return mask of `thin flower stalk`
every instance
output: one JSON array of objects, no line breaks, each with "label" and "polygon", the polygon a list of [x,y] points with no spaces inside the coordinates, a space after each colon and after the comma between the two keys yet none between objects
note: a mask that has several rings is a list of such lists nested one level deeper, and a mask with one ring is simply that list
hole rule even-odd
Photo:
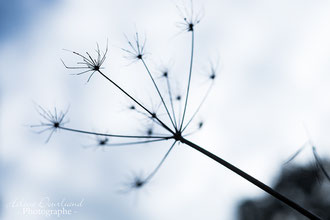
[{"label": "thin flower stalk", "polygon": [[182,118],[180,125],[180,129],[178,130],[182,131],[182,129],[186,113],[188,102],[190,88],[192,72],[193,65],[194,51],[194,31],[192,28],[191,33],[191,47],[190,64],[189,70],[188,83],[185,98],[184,108]]},{"label": "thin flower stalk", "polygon": [[141,60],[150,78],[151,79],[154,86],[157,91],[158,94],[166,111],[169,118],[174,128],[177,129],[175,124],[169,111],[167,105],[166,105],[163,97],[153,77],[147,65],[146,64],[145,60],[144,60],[142,56]]},{"label": "thin flower stalk", "polygon": [[175,123],[175,128],[178,128],[176,118],[175,110],[174,106],[173,99],[172,91],[169,78],[168,77],[168,71],[164,72],[166,73],[164,76],[164,78],[166,78],[167,89],[169,97],[171,108],[173,117],[174,125]]}]

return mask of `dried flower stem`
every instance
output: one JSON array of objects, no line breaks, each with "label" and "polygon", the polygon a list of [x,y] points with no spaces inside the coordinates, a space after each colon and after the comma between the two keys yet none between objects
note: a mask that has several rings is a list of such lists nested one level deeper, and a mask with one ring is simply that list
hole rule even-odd
[{"label": "dried flower stem", "polygon": [[[185,123],[190,90],[194,59],[194,41],[195,43],[194,29],[195,25],[199,23],[200,19],[198,15],[194,15],[192,7],[188,19],[183,13],[183,26],[185,31],[191,32],[191,44],[190,61],[188,75],[188,79],[183,108],[183,114],[181,114],[181,104],[179,107],[178,122],[176,118],[175,112],[169,79],[166,74],[166,80],[172,113],[172,116],[159,89],[144,59],[144,55],[145,41],[140,42],[138,33],[136,33],[134,45],[129,39],[128,42],[130,49],[122,49],[129,54],[129,57],[135,61],[141,61],[145,68],[161,100],[161,104],[164,106],[167,115],[173,127],[164,123],[155,112],[150,111],[147,107],[142,104],[101,71],[103,62],[104,62],[108,51],[108,46],[102,56],[102,54],[97,44],[97,59],[93,59],[88,52],[86,57],[76,52],[70,51],[83,59],[83,62],[78,62],[79,66],[75,67],[68,66],[62,61],[66,68],[71,69],[77,69],[83,71],[75,75],[80,75],[91,71],[88,82],[96,71],[113,85],[117,88],[135,103],[145,111],[139,111],[137,112],[147,115],[150,119],[155,121],[158,125],[166,130],[169,134],[159,135],[152,135],[153,132],[146,136],[142,135],[125,135],[100,133],[87,131],[64,127],[63,119],[66,113],[57,116],[57,112],[55,108],[55,116],[41,108],[40,115],[48,122],[40,124],[40,127],[47,127],[46,130],[51,130],[51,135],[58,129],[84,134],[118,138],[133,138],[132,142],[107,143],[107,139],[103,140],[101,145],[110,146],[117,146],[141,144],[156,142],[160,141],[173,140],[174,142],[156,167],[146,178],[136,177],[133,184],[128,185],[133,188],[141,188],[146,183],[150,181],[152,177],[156,174],[174,147],[176,143],[180,142],[191,147],[230,170],[279,200],[308,218],[317,220],[321,219],[315,215],[291,200],[235,166],[185,138],[188,134],[183,133],[195,117],[205,101],[214,83],[212,82],[201,102],[186,124]],[[322,164],[314,148],[313,151],[314,155],[317,160],[319,166],[323,170]],[[213,71],[209,78],[214,81],[215,75]],[[184,14],[189,14],[187,9]],[[134,105],[132,109],[136,110]]]},{"label": "dried flower stem", "polygon": [[97,70],[100,74],[116,87],[127,96],[138,105],[147,112],[150,116],[154,117],[162,126],[165,129],[174,135],[174,132],[165,124],[156,116],[155,118],[154,116],[154,114],[143,105],[134,98],[123,89],[117,84],[103,73],[102,71],[98,70]]},{"label": "dried flower stem", "polygon": [[173,148],[177,142],[176,140],[171,146],[164,156],[163,158],[154,170],[145,178],[145,182],[147,182],[155,175],[166,159],[171,151],[172,151]]},{"label": "dried flower stem", "polygon": [[184,127],[183,126],[182,132],[184,132],[184,131],[189,125],[193,120],[199,111],[206,100],[214,84],[214,81],[212,81],[211,84],[207,90],[202,100],[196,110],[193,114],[190,119]]},{"label": "dried flower stem", "polygon": [[274,197],[289,206],[308,218],[314,220],[321,220],[321,218],[310,212],[293,201],[286,197],[276,191],[255,178],[251,176],[235,166],[219,157],[206,150],[203,148],[184,138],[180,138],[180,142],[184,143],[205,155],[210,158],[219,163],[240,176],[256,186]]},{"label": "dried flower stem", "polygon": [[183,126],[184,121],[187,107],[188,103],[188,99],[189,95],[191,81],[192,71],[193,66],[194,48],[194,31],[192,28],[191,33],[191,50],[190,63],[189,72],[188,83],[187,88],[185,101],[183,114],[179,130],[181,131],[181,130]]},{"label": "dried flower stem", "polygon": [[177,127],[177,121],[176,117],[175,112],[173,101],[173,97],[172,95],[170,82],[168,76],[164,77],[166,78],[167,89],[168,91],[170,102],[171,107],[172,111],[173,118],[175,126],[176,129]]},{"label": "dried flower stem", "polygon": [[127,138],[144,139],[169,139],[173,137],[171,136],[145,136],[135,135],[137,136],[131,135],[123,135],[115,134],[101,133],[88,131],[76,129],[65,127],[60,126],[58,129],[66,130],[68,131],[85,134],[92,135],[102,136],[107,137]]},{"label": "dried flower stem", "polygon": [[161,100],[164,107],[171,122],[174,128],[177,129],[170,114],[166,104],[165,103],[165,102],[161,93],[159,90],[159,89],[149,69],[145,62],[145,61],[142,57],[141,60],[147,72],[153,83],[153,85],[154,85]]}]

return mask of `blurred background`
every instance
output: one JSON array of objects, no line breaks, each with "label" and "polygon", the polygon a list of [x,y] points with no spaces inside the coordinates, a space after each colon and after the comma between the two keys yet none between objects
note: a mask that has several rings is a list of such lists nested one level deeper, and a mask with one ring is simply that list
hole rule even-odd
[{"label": "blurred background", "polygon": [[[156,76],[163,65],[169,65],[173,74],[173,89],[179,93],[185,89],[175,81],[184,82],[189,65],[190,35],[176,26],[181,21],[176,6],[183,3],[178,1],[126,0],[122,1],[106,0],[1,0],[0,5],[0,127],[1,167],[0,218],[6,220],[16,219],[29,220],[46,219],[41,215],[27,215],[21,210],[47,198],[54,203],[63,201],[81,203],[81,207],[75,207],[73,215],[62,215],[60,219],[268,219],[270,215],[261,214],[260,204],[267,200],[273,210],[281,209],[277,203],[273,206],[262,191],[196,151],[183,145],[176,146],[163,166],[151,182],[143,189],[126,193],[119,193],[132,179],[136,173],[148,173],[155,167],[169,147],[168,143],[95,150],[86,146],[95,146],[95,138],[61,131],[55,133],[46,145],[47,133],[39,135],[29,125],[38,124],[41,118],[35,110],[35,102],[47,109],[65,110],[69,107],[70,127],[96,131],[136,134],[145,132],[148,122],[126,110],[130,103],[113,87],[97,74],[86,84],[88,75],[74,76],[62,65],[60,58],[71,64],[75,63],[78,58],[61,49],[68,49],[82,52],[94,50],[97,41],[103,49],[109,39],[109,55],[105,63],[105,73],[150,106],[157,105],[157,97],[152,95],[154,91],[141,64],[124,58],[125,54],[121,49],[128,46],[124,34],[130,37],[137,31],[146,36],[147,60]],[[202,2],[195,1],[195,9],[202,8],[204,13],[203,19],[196,27],[196,46],[191,104],[191,108],[197,105],[205,88],[205,78],[210,60],[221,59],[215,85],[197,119],[205,122],[202,130],[189,138],[213,153],[227,160],[268,185],[278,186],[282,179],[288,168],[283,165],[308,139],[312,140],[322,158],[329,158],[330,102],[330,62],[330,2],[305,0],[281,1],[206,0]],[[315,162],[311,148],[307,146],[291,163],[300,169],[311,170],[302,166]],[[317,184],[318,190],[304,189],[299,192],[315,195],[329,195],[329,183],[321,179]],[[304,175],[314,183],[313,174]],[[284,219],[280,213],[272,219]],[[59,219],[56,215],[47,219]],[[319,206],[307,204],[309,208]]]}]

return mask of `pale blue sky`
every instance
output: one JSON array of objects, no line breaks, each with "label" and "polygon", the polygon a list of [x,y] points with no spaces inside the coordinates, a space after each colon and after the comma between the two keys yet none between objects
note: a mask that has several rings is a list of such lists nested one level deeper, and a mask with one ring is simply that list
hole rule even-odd
[{"label": "pale blue sky", "polygon": [[[71,127],[105,131],[140,132],[146,122],[123,111],[126,100],[99,76],[95,76],[86,85],[87,76],[74,77],[63,67],[60,58],[72,64],[76,58],[62,50],[63,48],[81,51],[92,50],[98,41],[102,47],[109,38],[109,56],[105,64],[105,72],[150,105],[149,82],[142,67],[137,63],[128,66],[121,48],[126,46],[124,33],[129,36],[137,30],[147,35],[148,61],[155,71],[161,62],[171,62],[179,80],[185,76],[188,66],[190,41],[187,33],[180,34],[175,24],[180,18],[175,7],[176,1],[127,0],[123,1],[106,0],[30,1],[0,1],[1,18],[0,23],[0,73],[1,109],[0,116],[2,172],[3,219],[40,220],[43,216],[22,216],[22,211],[9,206],[15,199],[25,199],[34,203],[47,196],[57,201],[63,198],[70,200],[86,199],[84,205],[75,215],[63,219],[230,219],[234,219],[236,206],[239,200],[248,197],[258,197],[264,195],[261,191],[236,175],[184,145],[177,146],[152,182],[140,192],[123,195],[117,193],[133,172],[150,171],[158,162],[169,146],[165,144],[110,149],[105,152],[82,149],[94,141],[86,137],[63,132],[56,133],[48,144],[43,144],[48,135],[37,135],[25,125],[37,123],[39,119],[34,108],[34,101],[47,108],[65,109],[70,105],[69,117]],[[303,124],[307,127],[320,155],[329,156],[330,104],[329,70],[330,46],[330,3],[326,1],[273,1],[209,0],[201,2],[196,1],[196,8],[202,4],[205,16],[196,28],[195,74],[193,80],[192,106],[197,105],[203,86],[202,74],[211,58],[220,57],[221,70],[215,86],[198,119],[205,119],[205,128],[192,139],[205,148],[231,162],[267,184],[271,184],[284,161],[307,141],[307,137]],[[313,157],[309,148],[297,158],[297,162],[311,161]]]}]

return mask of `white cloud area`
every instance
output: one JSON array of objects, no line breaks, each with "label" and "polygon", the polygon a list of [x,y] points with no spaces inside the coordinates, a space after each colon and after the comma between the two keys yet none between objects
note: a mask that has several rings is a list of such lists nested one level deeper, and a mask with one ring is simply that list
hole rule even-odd
[{"label": "white cloud area", "polygon": [[[11,207],[13,201],[39,202],[43,198],[48,197],[55,201],[63,200],[76,201],[84,199],[83,206],[70,216],[62,216],[61,219],[192,219],[235,219],[237,205],[241,199],[264,196],[263,192],[240,177],[189,147],[181,144],[175,147],[163,166],[145,189],[127,194],[118,193],[135,171],[147,173],[155,167],[170,146],[170,142],[140,146],[129,146],[95,151],[81,147],[93,144],[93,138],[61,131],[55,133],[49,143],[45,144],[47,134],[37,134],[27,125],[39,123],[40,116],[35,112],[34,102],[48,108],[56,107],[64,110],[70,105],[68,126],[95,131],[113,131],[119,133],[135,133],[144,132],[147,121],[126,110],[128,99],[124,98],[118,90],[98,75],[93,76],[90,82],[86,83],[88,75],[73,76],[62,64],[60,58],[72,65],[77,59],[62,48],[83,52],[93,50],[97,41],[103,49],[108,39],[110,52],[105,64],[105,73],[148,105],[156,105],[158,101],[148,76],[140,63],[128,64],[121,47],[127,47],[124,35],[131,36],[138,30],[147,37],[147,60],[153,72],[158,71],[160,62],[172,64],[175,80],[185,82],[189,67],[190,33],[181,33],[176,24],[179,20],[175,1],[129,0],[120,1],[108,0],[69,0],[54,2],[51,6],[42,8],[23,31],[18,35],[0,43],[0,107],[2,214],[3,219],[40,220],[46,217],[38,215],[23,215],[22,208]],[[304,124],[322,157],[329,157],[330,105],[330,13],[330,3],[326,1],[294,0],[249,1],[207,0],[195,1],[196,7],[203,5],[204,17],[196,29],[195,61],[190,108],[196,107],[206,87],[203,75],[210,59],[220,57],[221,66],[215,86],[196,120],[205,119],[205,127],[190,139],[237,166],[270,186],[284,162],[308,140]],[[313,161],[311,149],[307,148],[295,160],[298,164]],[[179,84],[175,89],[179,91],[184,89],[185,84]],[[60,219],[54,216],[47,219]]]}]

